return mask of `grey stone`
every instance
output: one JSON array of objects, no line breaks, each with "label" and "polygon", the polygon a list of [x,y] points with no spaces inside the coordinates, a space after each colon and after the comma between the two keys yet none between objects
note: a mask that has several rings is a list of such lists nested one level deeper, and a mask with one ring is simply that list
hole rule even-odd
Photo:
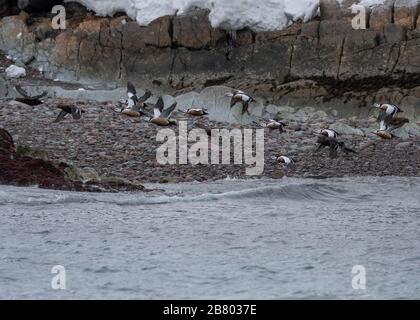
[{"label": "grey stone", "polygon": [[175,98],[176,102],[178,103],[177,108],[177,110],[183,110],[191,108],[194,106],[195,107],[201,107],[195,105],[195,100],[199,97],[199,93],[195,92],[188,92],[190,93],[183,94],[176,97]]},{"label": "grey stone", "polygon": [[403,142],[399,143],[394,147],[397,149],[402,149],[410,147],[412,144],[412,142],[410,141],[406,141],[408,142]]},{"label": "grey stone", "polygon": [[346,124],[341,122],[337,122],[337,123],[331,125],[330,128],[335,130],[341,135],[353,135],[364,136],[364,132],[360,129],[352,127]]}]

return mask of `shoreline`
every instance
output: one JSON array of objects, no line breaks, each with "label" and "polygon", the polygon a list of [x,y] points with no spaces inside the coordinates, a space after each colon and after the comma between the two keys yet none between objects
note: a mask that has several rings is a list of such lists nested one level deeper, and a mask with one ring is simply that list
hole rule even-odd
[{"label": "shoreline", "polygon": [[[57,105],[63,102],[59,99],[46,99],[44,104],[33,107],[14,101],[0,102],[0,123],[14,138],[16,145],[27,146],[39,152],[55,163],[66,163],[94,172],[103,177],[117,176],[136,183],[166,183],[215,181],[228,178],[235,179],[271,178],[278,179],[284,176],[303,178],[325,178],[351,176],[420,176],[420,135],[415,130],[417,125],[412,123],[396,131],[400,137],[389,140],[383,140],[370,132],[378,125],[373,118],[367,120],[353,119],[336,119],[331,115],[304,108],[289,115],[288,124],[284,133],[274,132],[264,129],[264,173],[259,176],[245,176],[245,165],[159,165],[156,160],[156,149],[163,144],[156,141],[157,130],[162,129],[137,118],[131,118],[115,113],[113,104],[74,100],[73,103],[86,110],[85,116],[79,121],[73,121],[70,117],[57,124],[52,123],[58,113]],[[352,155],[345,155],[340,152],[337,159],[329,159],[327,150],[314,154],[316,138],[314,134],[324,127],[334,127],[340,134],[340,139],[359,153]],[[186,120],[191,128],[217,128],[221,129],[246,128],[258,128],[255,124],[245,125],[222,123],[210,121],[204,117],[194,117],[176,113],[173,117],[179,120]],[[295,165],[286,169],[273,158],[280,155],[292,156],[296,161]]]}]

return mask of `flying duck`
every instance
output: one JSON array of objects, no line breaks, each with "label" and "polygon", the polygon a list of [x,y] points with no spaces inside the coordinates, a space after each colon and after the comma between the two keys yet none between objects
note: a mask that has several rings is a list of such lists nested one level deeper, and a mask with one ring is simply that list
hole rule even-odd
[{"label": "flying duck", "polygon": [[391,139],[395,136],[392,133],[386,130],[379,130],[377,131],[372,132],[381,138],[384,139]]},{"label": "flying duck", "polygon": [[376,108],[380,110],[377,120],[380,124],[379,132],[380,131],[388,130],[387,129],[393,117],[398,113],[404,112],[400,109],[400,108],[394,105],[388,104],[384,104],[374,103],[372,108]]},{"label": "flying duck", "polygon": [[296,163],[294,162],[296,161],[292,158],[285,156],[279,156],[277,159],[277,161],[286,165],[286,166],[289,165]]},{"label": "flying duck", "polygon": [[134,86],[131,82],[127,82],[127,93],[128,99],[122,99],[118,102],[118,106],[116,111],[128,116],[135,117],[139,117],[143,112],[144,106],[145,108],[145,103],[152,95],[151,91],[147,89],[144,95],[140,97],[137,96],[136,90]]},{"label": "flying duck", "polygon": [[176,102],[172,104],[169,108],[165,109],[164,110],[164,105],[163,98],[161,97],[160,96],[154,108],[154,117],[150,118],[149,122],[157,125],[160,126],[176,125],[177,121],[174,119],[170,119],[171,116],[176,107],[177,103]]},{"label": "flying duck", "polygon": [[19,98],[19,97],[15,99],[17,101],[31,106],[35,106],[43,104],[43,101],[39,100],[41,99],[47,95],[48,93],[49,92],[45,91],[39,95],[34,96],[30,96],[21,86],[17,85],[15,87],[16,91],[24,98]]},{"label": "flying duck", "polygon": [[338,134],[339,135],[334,129],[325,128],[327,129],[322,129],[320,133],[320,134],[330,138],[338,138]]},{"label": "flying duck", "polygon": [[259,124],[255,122],[254,123],[262,127],[264,127],[270,129],[270,131],[275,130],[279,130],[281,133],[284,132],[284,127],[288,126],[287,125],[284,121],[278,121],[271,119],[269,119],[267,124]]},{"label": "flying duck", "polygon": [[65,106],[59,106],[59,109],[63,110],[59,113],[59,114],[55,121],[52,123],[57,123],[61,121],[69,114],[71,114],[74,120],[80,120],[85,111],[78,108],[79,107],[71,106],[67,106],[69,105]]},{"label": "flying duck", "polygon": [[330,137],[321,134],[317,135],[317,142],[319,145],[316,151],[317,152],[321,150],[326,147],[329,147],[330,151],[328,156],[332,159],[337,157],[337,153],[339,148],[347,154],[350,153],[357,153],[356,151],[347,147],[344,142],[340,142],[334,137]]},{"label": "flying duck", "polygon": [[181,112],[183,112],[183,113],[195,116],[199,116],[208,115],[207,109],[194,108],[190,108]]},{"label": "flying duck", "polygon": [[242,112],[243,115],[246,111],[249,114],[248,108],[250,103],[255,101],[255,99],[250,96],[242,91],[238,90],[234,90],[233,92],[225,94],[227,95],[225,96],[231,97],[230,108],[231,108],[239,102],[241,102],[243,107]]}]

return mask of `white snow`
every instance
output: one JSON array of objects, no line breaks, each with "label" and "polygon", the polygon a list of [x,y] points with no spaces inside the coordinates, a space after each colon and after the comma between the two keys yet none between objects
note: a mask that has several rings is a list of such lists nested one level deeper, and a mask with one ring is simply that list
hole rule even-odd
[{"label": "white snow", "polygon": [[[201,8],[210,10],[209,18],[213,27],[220,27],[227,30],[238,30],[245,27],[249,27],[256,31],[260,31],[279,30],[285,28],[293,22],[299,20],[306,22],[319,15],[319,0],[64,0],[67,2],[76,1],[81,3],[101,16],[111,16],[117,12],[123,12],[143,26],[162,16],[169,15],[177,15],[187,13],[195,8]],[[384,4],[386,0],[361,0],[359,4],[369,8]],[[398,0],[396,6],[416,6],[419,0]],[[339,4],[343,5],[344,0],[336,0]]]},{"label": "white snow", "polygon": [[[238,30],[245,27],[249,27],[256,31],[278,30],[286,27],[294,21],[300,20],[307,21],[319,14],[319,0],[267,0],[263,1],[251,0],[142,0],[76,0],[101,16],[113,15],[117,12],[126,12],[128,16],[135,20],[141,25],[147,25],[154,20],[165,15],[173,15],[186,13],[195,8],[210,9],[209,19],[213,27],[219,27],[229,30]],[[67,2],[75,0],[64,0]]]},{"label": "white snow", "polygon": [[356,5],[360,5],[363,6],[367,8],[371,8],[376,6],[384,4],[385,0],[362,0]]},{"label": "white snow", "polygon": [[17,65],[11,65],[5,70],[6,72],[6,77],[9,78],[18,78],[26,76],[26,71],[24,68],[16,66]]}]

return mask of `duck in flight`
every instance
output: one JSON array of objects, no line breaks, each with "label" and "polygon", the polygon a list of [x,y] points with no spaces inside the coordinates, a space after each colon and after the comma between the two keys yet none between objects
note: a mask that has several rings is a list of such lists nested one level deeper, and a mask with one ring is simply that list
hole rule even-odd
[{"label": "duck in flight", "polygon": [[171,117],[177,105],[177,103],[176,102],[172,104],[169,108],[165,109],[164,108],[164,102],[162,97],[159,97],[158,101],[157,102],[154,107],[154,115],[149,120],[149,122],[155,124],[159,126],[162,126],[177,125],[177,121],[175,119],[171,119]]},{"label": "duck in flight", "polygon": [[61,111],[58,116],[53,123],[57,123],[62,121],[68,114],[71,114],[74,120],[80,120],[82,116],[85,112],[86,111],[82,110],[75,106],[70,106],[66,105],[68,106],[59,106],[59,109],[61,109]]},{"label": "duck in flight", "polygon": [[225,96],[231,97],[230,108],[231,108],[237,104],[237,103],[241,102],[243,107],[242,110],[242,114],[246,113],[250,114],[248,110],[249,106],[250,103],[255,101],[255,99],[251,97],[251,96],[240,90],[234,90],[233,92],[225,94],[227,95]]},{"label": "duck in flight", "polygon": [[410,121],[406,118],[400,117],[396,117],[397,114],[403,112],[400,108],[394,105],[388,104],[381,104],[375,103],[372,108],[376,108],[380,110],[377,120],[379,123],[379,130],[374,132],[373,133],[384,139],[391,139],[395,136],[392,133],[392,131],[402,127],[402,126]]},{"label": "duck in flight", "polygon": [[372,108],[376,108],[379,109],[379,114],[377,118],[378,123],[379,122],[380,126],[379,131],[384,131],[388,130],[390,124],[392,119],[399,113],[403,112],[400,108],[394,105],[390,104],[384,104],[374,103]]},{"label": "duck in flight", "polygon": [[339,135],[334,129],[324,128],[326,129],[322,129],[320,133],[322,135],[330,138],[334,138],[337,139]]},{"label": "duck in flight", "polygon": [[147,89],[144,95],[138,98],[135,86],[131,82],[127,82],[127,99],[123,99],[119,101],[116,111],[131,117],[138,117],[144,113],[145,103],[152,95],[151,91]]},{"label": "duck in flight", "polygon": [[338,150],[339,149],[340,149],[347,154],[350,153],[357,153],[356,151],[352,149],[347,147],[344,142],[342,142],[338,141],[336,137],[329,137],[322,134],[318,134],[317,137],[318,148],[317,148],[316,152],[318,152],[325,148],[325,147],[329,147],[329,157],[332,159],[337,158]]},{"label": "duck in flight", "polygon": [[24,98],[18,97],[14,99],[17,101],[31,106],[35,106],[43,104],[43,102],[41,99],[47,96],[48,92],[46,91],[45,91],[38,95],[34,96],[30,96],[27,91],[22,88],[21,86],[17,85],[15,87],[16,91]]},{"label": "duck in flight", "polygon": [[208,115],[207,109],[195,108],[190,108],[181,112],[183,112],[183,113],[194,116],[201,116]]},{"label": "duck in flight", "polygon": [[278,162],[282,163],[287,166],[290,165],[294,164],[295,162],[296,161],[292,158],[285,156],[279,156],[277,159]]},{"label": "duck in flight", "polygon": [[284,129],[287,125],[286,122],[282,121],[279,120],[279,121],[273,119],[269,119],[268,122],[269,123],[263,124],[265,123],[260,124],[256,122],[254,122],[256,125],[267,128],[271,131],[270,132],[274,130],[279,130],[281,134],[283,131],[284,133]]}]

